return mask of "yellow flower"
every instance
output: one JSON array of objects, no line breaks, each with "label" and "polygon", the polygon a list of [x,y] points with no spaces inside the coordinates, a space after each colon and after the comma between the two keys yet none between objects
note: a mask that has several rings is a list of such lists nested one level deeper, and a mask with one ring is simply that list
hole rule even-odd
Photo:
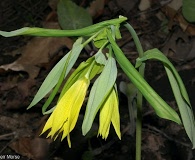
[{"label": "yellow flower", "polygon": [[60,100],[57,105],[53,112],[46,123],[41,134],[48,130],[49,129],[51,129],[47,137],[51,136],[52,138],[56,139],[59,135],[62,131],[63,132],[61,140],[63,140],[67,135],[68,144],[71,149],[70,135],[68,134],[72,131],[76,124],[79,114],[80,110],[84,100],[90,81],[88,78],[84,77],[83,77],[79,79],[67,90],[67,91]]},{"label": "yellow flower", "polygon": [[117,97],[115,89],[113,88],[111,92],[106,100],[104,104],[100,110],[99,123],[99,128],[98,135],[101,135],[103,139],[106,139],[108,137],[111,121],[113,125],[116,133],[119,138],[120,139],[121,139],[120,124],[120,119],[118,105],[118,97]]}]

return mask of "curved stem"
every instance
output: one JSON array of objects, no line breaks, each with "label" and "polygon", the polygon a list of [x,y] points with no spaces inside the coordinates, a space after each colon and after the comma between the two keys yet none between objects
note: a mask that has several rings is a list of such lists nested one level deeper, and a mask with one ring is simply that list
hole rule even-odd
[{"label": "curved stem", "polygon": [[[142,132],[142,111],[143,97],[140,91],[138,91],[137,96],[137,111],[136,128],[136,160],[141,160],[141,144],[142,134],[141,136]],[[131,25],[127,23],[124,26],[128,29],[131,34],[137,49],[140,59],[143,55],[144,53],[139,39],[135,31]],[[139,68],[139,72],[142,77],[144,77],[145,64],[143,63]]]},{"label": "curved stem", "polygon": [[142,57],[144,53],[143,50],[142,46],[138,37],[135,31],[132,26],[128,23],[125,23],[124,25],[128,30],[131,34],[137,49],[138,53],[139,53],[139,57]]},{"label": "curved stem", "polygon": [[111,25],[116,25],[121,23],[127,20],[127,18],[122,16],[119,16],[119,18],[109,20],[98,23],[84,28],[73,30],[66,30],[52,29],[40,28],[36,27],[30,28],[31,27],[26,27],[16,30],[10,32],[2,31],[0,29],[0,35],[4,36],[5,37],[10,37],[22,35],[36,36],[47,37],[66,37],[64,36],[70,37],[77,36],[75,37],[84,36],[90,36],[102,29],[105,28],[109,27]]}]

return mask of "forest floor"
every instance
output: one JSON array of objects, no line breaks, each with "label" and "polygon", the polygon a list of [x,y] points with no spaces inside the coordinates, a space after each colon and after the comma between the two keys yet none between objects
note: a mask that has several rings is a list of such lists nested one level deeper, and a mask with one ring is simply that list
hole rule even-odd
[{"label": "forest floor", "polygon": [[[29,110],[26,110],[44,79],[52,68],[71,48],[73,40],[69,38],[39,38],[25,37],[17,36],[19,37],[7,38],[0,37],[0,129],[0,159],[16,159],[25,160],[29,159],[38,160],[101,160],[135,160],[135,133],[131,123],[129,123],[128,104],[127,98],[119,89],[119,96],[122,139],[118,139],[112,127],[109,135],[106,141],[97,136],[98,124],[98,120],[96,119],[90,134],[84,137],[81,132],[81,125],[84,113],[84,109],[81,110],[78,123],[71,134],[72,148],[69,150],[66,139],[62,142],[59,140],[53,141],[44,135],[39,136],[48,116],[42,116],[41,108],[46,99],[41,100],[36,106]],[[116,18],[120,15],[126,16],[129,22],[135,29],[145,50],[157,48],[163,52],[171,61],[177,69],[188,91],[192,106],[195,108],[195,100],[194,96],[195,86],[195,26],[186,22],[182,16],[180,6],[176,7],[179,2],[159,0],[157,1],[121,0],[96,0],[96,5],[92,5],[86,0],[75,2],[84,8],[89,7],[90,11],[94,11],[92,15],[94,23],[109,19]],[[195,153],[183,127],[173,122],[159,118],[148,103],[144,101],[143,108],[142,153],[142,160],[195,160]],[[56,9],[57,0],[27,0],[29,1],[21,0],[16,1],[8,0],[0,1],[0,30],[9,31],[17,29],[26,26],[49,27],[49,28],[56,27],[57,22]],[[145,77],[147,81],[168,104],[178,111],[176,102],[173,95],[163,66],[160,62],[154,61],[147,61],[146,67]],[[125,28],[121,28],[123,38],[117,42],[130,61],[134,64],[138,55],[131,36]],[[80,55],[78,62],[76,62],[76,66],[82,61],[86,60],[95,51],[91,50],[87,51]],[[122,81],[129,82],[125,75],[119,67],[117,83],[118,87]],[[52,105],[55,105],[55,100]]]}]

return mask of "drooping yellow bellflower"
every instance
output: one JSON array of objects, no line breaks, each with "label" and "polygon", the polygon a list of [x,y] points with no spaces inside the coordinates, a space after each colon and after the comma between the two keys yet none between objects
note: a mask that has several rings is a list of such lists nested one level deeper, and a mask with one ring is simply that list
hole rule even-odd
[{"label": "drooping yellow bellflower", "polygon": [[116,133],[119,138],[120,139],[121,139],[120,124],[120,119],[118,105],[118,97],[117,97],[115,89],[113,88],[111,92],[108,96],[104,104],[100,110],[99,121],[99,126],[98,135],[101,135],[103,139],[106,139],[108,137],[111,121],[113,125]]},{"label": "drooping yellow bellflower", "polygon": [[70,132],[72,131],[76,124],[79,114],[81,107],[85,98],[88,87],[90,83],[90,80],[84,76],[76,81],[67,91],[60,100],[57,104],[57,105],[53,112],[46,123],[41,134],[48,130],[49,129],[51,129],[48,135],[48,137],[50,136],[55,139],[62,131],[62,136],[61,140],[63,140],[66,136],[67,138],[67,139],[69,147],[71,147],[70,136]]}]

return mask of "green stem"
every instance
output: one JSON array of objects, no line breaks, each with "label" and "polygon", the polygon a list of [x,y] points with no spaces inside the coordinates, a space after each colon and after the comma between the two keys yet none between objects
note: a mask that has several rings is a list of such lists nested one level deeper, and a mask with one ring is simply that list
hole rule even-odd
[{"label": "green stem", "polygon": [[105,21],[92,25],[89,26],[84,28],[73,30],[67,30],[51,29],[41,28],[33,27],[35,28],[26,27],[13,31],[9,32],[3,31],[0,30],[0,35],[4,36],[5,37],[9,37],[23,35],[35,36],[50,37],[63,37],[67,36],[70,37],[75,36],[77,37],[82,36],[87,37],[85,36],[90,36],[102,29],[105,28],[109,27],[111,25],[116,25],[121,23],[127,20],[127,18],[122,16],[118,16],[120,17],[115,19]]},{"label": "green stem", "polygon": [[128,30],[131,34],[137,49],[138,53],[139,53],[139,57],[143,57],[144,54],[143,49],[141,45],[140,41],[135,31],[132,26],[128,23],[125,23],[124,25]]},{"label": "green stem", "polygon": [[[141,136],[142,132],[142,109],[143,97],[140,91],[138,91],[137,96],[137,111],[136,128],[136,160],[141,160],[141,144],[142,134]],[[143,51],[140,41],[135,31],[131,25],[127,23],[124,26],[128,29],[131,34],[137,49],[140,58],[142,57],[144,52]],[[145,64],[143,63],[139,68],[139,72],[142,77],[144,77]]]}]

